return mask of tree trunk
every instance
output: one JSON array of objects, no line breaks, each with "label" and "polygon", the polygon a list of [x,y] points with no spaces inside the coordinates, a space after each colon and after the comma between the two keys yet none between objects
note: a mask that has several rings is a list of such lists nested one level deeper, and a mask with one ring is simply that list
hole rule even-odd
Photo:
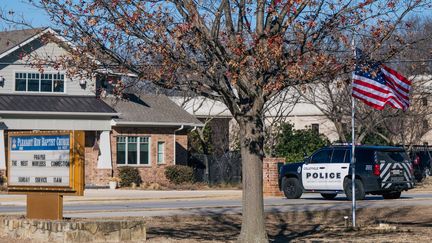
[{"label": "tree trunk", "polygon": [[338,120],[334,121],[334,123],[336,128],[336,132],[337,131],[340,142],[345,143],[347,143],[347,140],[345,134],[346,136],[345,132],[346,132],[344,129],[342,122]]},{"label": "tree trunk", "polygon": [[265,229],[264,211],[263,190],[263,138],[263,124],[261,118],[258,116],[254,116],[253,119],[246,119],[239,121],[240,129],[240,145],[242,161],[242,182],[243,186],[242,203],[242,224],[241,231],[238,241],[244,243],[255,243],[268,242],[267,235]]}]

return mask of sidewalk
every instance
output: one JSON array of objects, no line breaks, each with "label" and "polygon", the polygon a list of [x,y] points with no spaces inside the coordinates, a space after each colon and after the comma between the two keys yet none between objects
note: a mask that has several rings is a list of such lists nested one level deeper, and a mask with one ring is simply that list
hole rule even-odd
[{"label": "sidewalk", "polygon": [[[230,199],[241,198],[242,193],[241,190],[204,190],[182,191],[178,190],[174,191],[163,191],[141,190],[126,190],[118,189],[114,190],[106,189],[86,189],[83,196],[64,196],[64,204],[72,204],[95,203],[103,202],[106,203],[122,201],[149,201],[172,200],[213,199]],[[0,194],[0,205],[10,205],[23,206],[26,202],[26,195]]]}]

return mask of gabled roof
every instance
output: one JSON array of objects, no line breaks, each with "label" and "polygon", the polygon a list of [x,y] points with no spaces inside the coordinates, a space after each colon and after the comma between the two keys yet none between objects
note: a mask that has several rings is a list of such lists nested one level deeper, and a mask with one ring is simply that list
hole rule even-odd
[{"label": "gabled roof", "polygon": [[[1,58],[11,53],[21,47],[29,43],[35,39],[47,33],[50,33],[59,36],[56,32],[50,28],[36,28],[32,29],[14,30],[8,31],[4,31],[0,32],[0,58]],[[64,40],[61,36],[60,39]]]},{"label": "gabled roof", "polygon": [[133,94],[125,94],[122,99],[113,97],[102,98],[103,100],[113,108],[116,112],[120,113],[119,117],[114,120],[114,126],[126,126],[130,125],[139,126],[148,126],[152,125],[161,126],[200,126],[204,125],[200,121],[178,106],[167,97],[163,95],[142,95],[138,96]]},{"label": "gabled roof", "polygon": [[168,97],[179,106],[180,106],[190,114],[194,115],[195,117],[202,118],[216,117],[219,118],[232,118],[232,116],[226,105],[219,101],[217,101],[207,98],[199,96],[200,97],[195,97],[173,96]]},{"label": "gabled roof", "polygon": [[118,116],[117,112],[101,100],[93,96],[80,96],[46,95],[34,95],[0,94],[0,114],[21,115],[88,115],[95,116],[93,115],[110,116]]},{"label": "gabled roof", "polygon": [[[73,43],[69,41],[54,30],[48,27],[45,28],[39,28],[18,30],[6,31],[0,31],[0,58],[4,57],[24,46],[36,39],[46,34],[50,34],[63,43],[62,47],[68,50],[68,48],[77,48]],[[116,65],[108,63],[109,68],[103,66],[100,60],[109,60],[106,55],[97,52],[92,54],[86,54],[96,59],[92,60],[97,64],[101,66],[96,72],[105,74],[118,75],[124,75],[132,77],[136,77],[136,74],[126,73],[114,69],[111,65]]]}]

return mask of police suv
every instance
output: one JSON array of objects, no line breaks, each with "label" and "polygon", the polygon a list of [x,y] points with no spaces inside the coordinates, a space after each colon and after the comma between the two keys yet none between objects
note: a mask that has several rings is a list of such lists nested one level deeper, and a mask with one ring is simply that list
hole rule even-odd
[{"label": "police suv", "polygon": [[[333,146],[320,149],[307,158],[303,162],[286,164],[280,168],[279,182],[279,186],[281,190],[288,199],[293,199],[300,198],[303,192],[316,192],[321,193],[322,197],[326,199],[333,199],[340,193],[345,193],[348,199],[352,199],[351,174],[350,164],[351,158],[351,145],[344,146]],[[382,195],[384,199],[396,199],[400,197],[402,191],[413,188],[413,168],[408,156],[402,148],[386,146],[356,146],[355,151],[355,177],[356,199],[363,200],[366,194]]]}]

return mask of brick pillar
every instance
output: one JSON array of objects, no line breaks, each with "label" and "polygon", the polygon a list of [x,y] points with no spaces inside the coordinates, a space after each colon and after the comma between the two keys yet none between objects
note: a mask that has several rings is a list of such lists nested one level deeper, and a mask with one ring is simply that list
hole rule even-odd
[{"label": "brick pillar", "polygon": [[278,163],[285,163],[285,158],[264,158],[263,165],[263,188],[264,196],[282,196],[283,194],[280,190],[279,192],[278,179],[279,174],[278,167]]}]

